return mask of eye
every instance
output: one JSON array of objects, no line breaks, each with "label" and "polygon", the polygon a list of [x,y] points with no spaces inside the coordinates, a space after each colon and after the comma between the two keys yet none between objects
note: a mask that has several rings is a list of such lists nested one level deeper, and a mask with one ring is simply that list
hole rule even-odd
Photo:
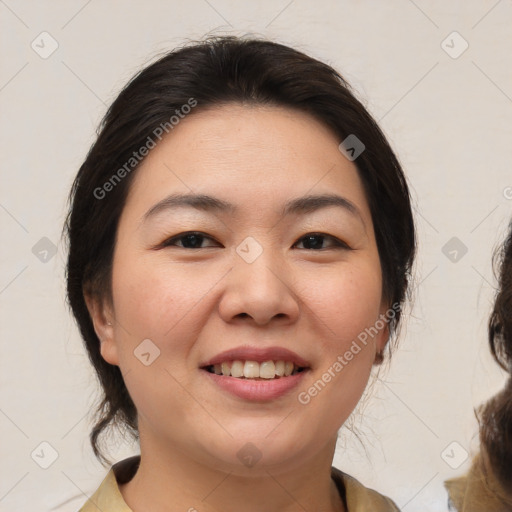
[{"label": "eye", "polygon": [[[350,247],[344,242],[331,235],[323,233],[309,233],[298,240],[300,241],[293,245],[295,246],[303,243],[304,247],[301,248],[305,249],[310,249],[319,250],[333,248],[350,249]],[[326,240],[330,242],[330,246],[325,247],[324,243]]]},{"label": "eye", "polygon": [[172,237],[162,242],[159,247],[163,247],[174,246],[183,248],[188,249],[199,249],[213,247],[216,245],[209,245],[203,246],[203,242],[206,240],[212,241],[218,246],[219,244],[211,237],[203,233],[199,232],[186,232]]}]

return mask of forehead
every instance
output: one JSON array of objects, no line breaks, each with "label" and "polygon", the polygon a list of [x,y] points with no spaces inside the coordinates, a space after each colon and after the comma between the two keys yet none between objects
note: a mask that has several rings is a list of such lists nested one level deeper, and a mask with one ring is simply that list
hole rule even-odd
[{"label": "forehead", "polygon": [[309,114],[282,107],[226,105],[195,112],[186,117],[152,149],[136,171],[126,205],[129,210],[136,209],[138,214],[171,192],[208,194],[263,211],[269,209],[276,211],[276,205],[306,194],[338,193],[346,197],[362,210],[367,209],[365,195],[356,166],[342,155],[338,148],[340,142],[333,132]]}]

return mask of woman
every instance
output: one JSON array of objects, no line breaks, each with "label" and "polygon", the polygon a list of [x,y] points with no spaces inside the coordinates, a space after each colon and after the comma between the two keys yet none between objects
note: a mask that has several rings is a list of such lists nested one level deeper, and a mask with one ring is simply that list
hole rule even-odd
[{"label": "woman", "polygon": [[381,362],[390,337],[396,334],[415,250],[415,234],[408,188],[401,167],[379,128],[336,70],[286,46],[267,41],[216,37],[175,50],[142,71],[126,86],[107,112],[98,136],[73,184],[66,230],[69,241],[68,298],[104,393],[90,441],[99,460],[107,461],[99,447],[99,436],[108,426],[118,425],[139,440],[141,455],[116,463],[82,511],[238,510],[397,511],[395,503],[331,466],[338,432],[363,394],[372,366]]},{"label": "woman", "polygon": [[446,481],[452,506],[459,512],[512,512],[512,222],[508,236],[499,254],[500,262],[498,289],[488,328],[491,352],[498,363],[509,375],[503,390],[488,401],[479,412],[481,452],[475,458],[467,475]]}]

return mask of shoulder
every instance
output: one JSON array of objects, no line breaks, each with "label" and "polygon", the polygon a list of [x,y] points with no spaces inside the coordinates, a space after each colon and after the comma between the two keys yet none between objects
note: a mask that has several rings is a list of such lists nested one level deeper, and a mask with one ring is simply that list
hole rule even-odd
[{"label": "shoulder", "polygon": [[331,473],[332,477],[339,489],[341,494],[345,496],[345,500],[348,512],[365,512],[370,510],[373,512],[400,512],[396,504],[389,498],[372,489],[366,487],[356,479],[334,467],[332,467]]},{"label": "shoulder", "polygon": [[140,461],[140,456],[138,455],[123,460],[113,465],[96,491],[87,501],[78,512],[95,512],[102,510],[112,512],[132,512],[124,500],[120,491],[118,485],[129,481],[134,475],[138,468]]},{"label": "shoulder", "polygon": [[470,469],[465,475],[447,480],[444,483],[449,495],[449,502],[451,509],[460,512],[480,512],[484,510],[487,512],[504,512],[512,510],[512,501],[506,497],[504,491],[499,485],[494,477],[491,473],[485,471],[481,454],[478,454],[473,460]]}]

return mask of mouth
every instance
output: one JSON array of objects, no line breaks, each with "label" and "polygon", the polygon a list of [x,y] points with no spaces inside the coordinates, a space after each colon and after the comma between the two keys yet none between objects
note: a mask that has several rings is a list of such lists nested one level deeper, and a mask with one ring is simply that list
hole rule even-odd
[{"label": "mouth", "polygon": [[235,360],[231,361],[225,361],[218,363],[205,366],[201,368],[207,372],[221,376],[260,381],[280,379],[296,375],[307,370],[307,367],[299,366],[292,361],[276,360],[270,360],[261,362],[250,360]]},{"label": "mouth", "polygon": [[225,351],[200,364],[200,368],[210,383],[220,390],[245,401],[266,402],[276,400],[293,392],[312,369],[311,363],[290,350],[280,347],[269,347],[265,348],[246,345]]}]

